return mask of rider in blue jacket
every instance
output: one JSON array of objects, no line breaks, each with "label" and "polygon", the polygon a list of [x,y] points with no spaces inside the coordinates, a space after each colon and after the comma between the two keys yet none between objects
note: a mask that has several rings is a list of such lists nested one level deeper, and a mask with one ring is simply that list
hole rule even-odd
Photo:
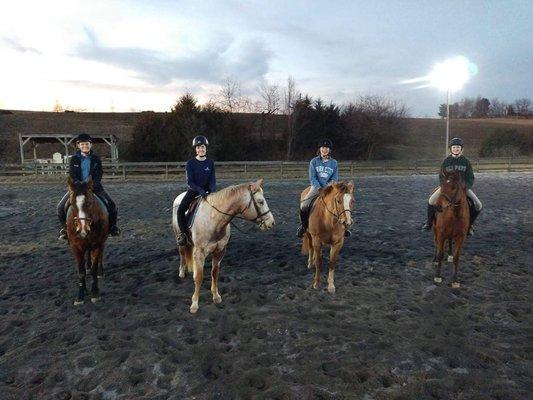
[{"label": "rider in blue jacket", "polygon": [[194,138],[192,144],[195,149],[196,157],[187,161],[186,168],[186,177],[188,189],[179,206],[177,212],[178,225],[181,233],[177,239],[178,245],[184,246],[187,242],[188,227],[186,222],[185,213],[191,203],[196,197],[201,196],[205,198],[208,194],[216,191],[216,181],[214,161],[206,157],[208,142],[207,137],[199,135]]}]

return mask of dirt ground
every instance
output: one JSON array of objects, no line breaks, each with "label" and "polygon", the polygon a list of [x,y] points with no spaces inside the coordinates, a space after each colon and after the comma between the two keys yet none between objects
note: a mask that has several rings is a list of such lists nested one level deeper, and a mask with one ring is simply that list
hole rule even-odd
[{"label": "dirt ground", "polygon": [[451,266],[445,265],[443,285],[433,285],[432,234],[418,230],[425,216],[425,201],[436,182],[435,176],[357,178],[356,183],[356,229],[342,251],[336,277],[336,294],[310,288],[312,276],[296,238],[298,194],[306,182],[265,182],[265,195],[278,223],[273,230],[264,233],[255,228],[247,235],[234,230],[221,272],[220,289],[223,301],[219,306],[211,302],[209,264],[196,316],[188,312],[193,286],[191,275],[181,281],[176,272],[179,261],[170,222],[172,200],[185,186],[166,183],[112,183],[105,187],[118,204],[122,237],[109,239],[105,259],[106,277],[101,282],[102,302],[73,307],[77,286],[77,270],[68,246],[55,240],[58,231],[54,208],[64,189],[61,184],[0,186],[0,399],[224,399],[527,399],[533,390],[531,288],[533,229],[533,174],[477,174],[474,189],[485,207],[477,225],[476,235],[468,240],[461,259],[460,290],[450,288]]}]

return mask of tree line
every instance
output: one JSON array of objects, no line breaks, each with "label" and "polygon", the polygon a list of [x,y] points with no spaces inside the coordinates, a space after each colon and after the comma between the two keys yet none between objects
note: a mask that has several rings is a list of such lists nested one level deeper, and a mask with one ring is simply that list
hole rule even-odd
[{"label": "tree line", "polygon": [[[185,160],[191,157],[191,139],[200,133],[210,139],[209,154],[218,160],[307,160],[315,154],[318,142],[324,138],[329,138],[337,145],[334,150],[336,158],[349,160],[387,158],[385,147],[402,142],[402,135],[406,130],[404,124],[409,112],[402,103],[379,96],[363,96],[343,106],[313,98],[298,91],[293,78],[289,77],[286,88],[282,89],[274,85],[265,84],[259,88],[261,101],[254,104],[247,97],[240,94],[238,85],[231,81],[226,82],[217,100],[201,105],[191,93],[183,94],[168,113],[143,112],[134,127],[131,144],[127,155],[128,159],[138,161],[166,161]],[[274,127],[279,131],[279,135],[263,134]]]},{"label": "tree line", "polygon": [[[460,119],[471,118],[496,118],[515,117],[528,118],[533,116],[533,111],[531,99],[527,98],[520,98],[511,103],[507,103],[496,98],[490,100],[484,97],[479,96],[475,98],[464,97],[461,101],[449,105],[450,118]],[[438,114],[444,119],[447,115],[447,104],[440,104]]]}]

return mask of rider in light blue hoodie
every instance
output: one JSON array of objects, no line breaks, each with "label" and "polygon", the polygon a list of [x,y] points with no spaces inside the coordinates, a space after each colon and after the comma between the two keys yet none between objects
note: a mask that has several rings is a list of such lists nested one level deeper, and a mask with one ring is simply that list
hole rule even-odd
[{"label": "rider in light blue hoodie", "polygon": [[[337,161],[330,157],[331,151],[333,146],[332,141],[328,139],[324,139],[319,144],[318,155],[310,161],[309,168],[309,176],[311,188],[306,197],[300,204],[300,216],[301,224],[297,232],[297,236],[301,238],[304,234],[308,227],[309,211],[309,207],[313,199],[317,197],[321,188],[325,187],[334,182],[338,182],[338,168]],[[345,235],[347,238],[351,235],[350,231],[346,230]]]}]

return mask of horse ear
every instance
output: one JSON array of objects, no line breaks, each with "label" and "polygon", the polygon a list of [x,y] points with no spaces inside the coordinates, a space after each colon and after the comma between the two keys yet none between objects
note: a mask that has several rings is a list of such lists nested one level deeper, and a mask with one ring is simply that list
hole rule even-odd
[{"label": "horse ear", "polygon": [[354,191],[354,185],[353,181],[349,180],[351,181],[346,181],[345,184],[347,188],[348,192],[349,193],[353,193]]},{"label": "horse ear", "polygon": [[252,191],[259,191],[261,188],[263,184],[263,180],[262,178],[250,184]]},{"label": "horse ear", "polygon": [[321,194],[325,196],[329,194],[334,188],[337,184],[335,183],[330,185],[329,185],[321,189],[320,190]]}]

